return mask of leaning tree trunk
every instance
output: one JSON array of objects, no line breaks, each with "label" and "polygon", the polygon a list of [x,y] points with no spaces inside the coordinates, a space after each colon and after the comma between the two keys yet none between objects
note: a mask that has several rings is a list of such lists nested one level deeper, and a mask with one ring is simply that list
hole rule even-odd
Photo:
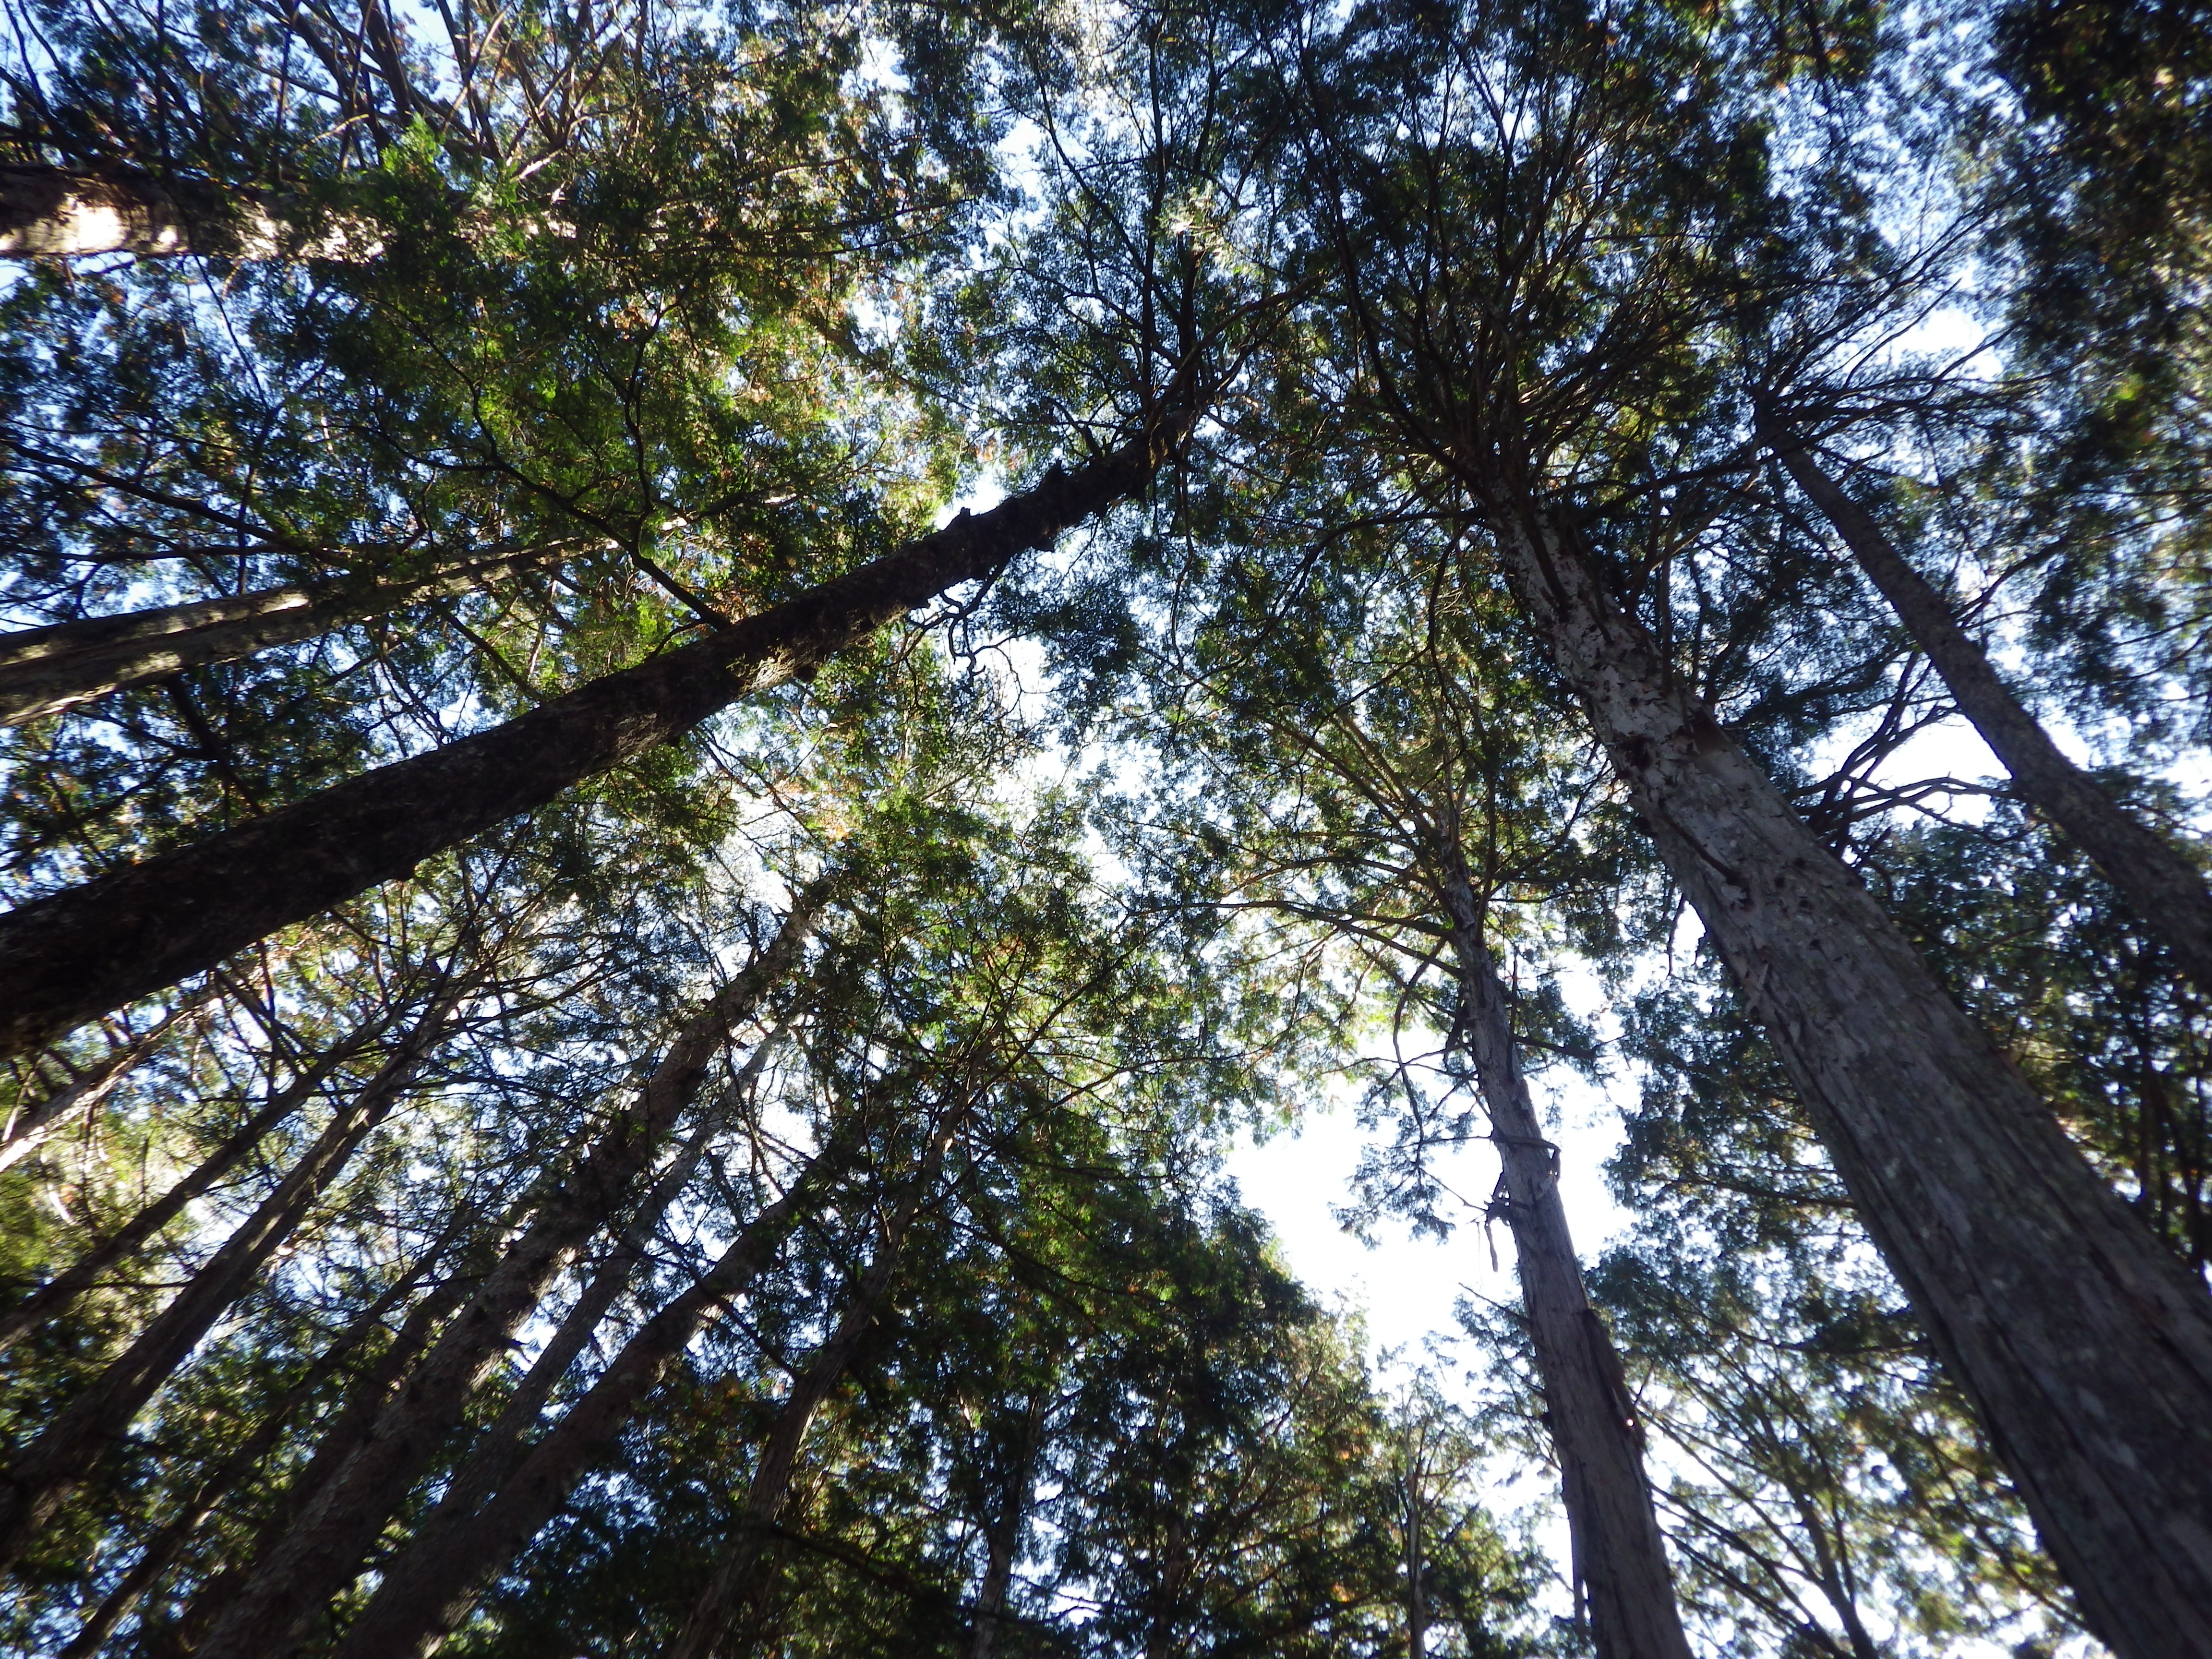
[{"label": "leaning tree trunk", "polygon": [[1442,890],[1458,969],[1465,1038],[1493,1128],[1527,1320],[1561,1474],[1577,1583],[1587,1594],[1598,1659],[1688,1659],[1689,1652],[1643,1459],[1643,1434],[1609,1332],[1588,1299],[1559,1191],[1556,1149],[1545,1139],[1522,1072],[1512,1024],[1511,997],[1484,941],[1481,913],[1457,847],[1443,849]]},{"label": "leaning tree trunk", "polygon": [[1863,884],[1807,830],[1759,766],[1686,690],[1648,633],[1615,605],[1579,536],[1528,491],[1505,488],[1487,506],[1505,576],[1566,683],[1583,703],[1644,825],[1787,1067],[1868,1229],[1979,1417],[2095,1633],[2125,1659],[2212,1659],[2212,1298],[2094,1172],[2018,1073],[1951,998]]},{"label": "leaning tree trunk", "polygon": [[428,1527],[385,1572],[378,1589],[331,1659],[428,1659],[467,1618],[483,1590],[561,1508],[576,1483],[618,1435],[698,1333],[748,1289],[766,1267],[793,1228],[825,1200],[858,1154],[858,1137],[834,1135],[779,1198],[756,1215],[705,1274],[650,1318],[623,1347],[579,1401],[530,1450],[490,1500],[469,1514],[454,1513]]},{"label": "leaning tree trunk", "polygon": [[446,1030],[461,993],[455,986],[427,1009],[374,1078],[337,1112],[311,1149],[119,1358],[63,1409],[40,1435],[11,1460],[0,1480],[0,1567],[12,1563],[58,1506],[247,1288],[349,1163],[353,1152],[392,1110]]},{"label": "leaning tree trunk", "polygon": [[824,878],[799,896],[779,934],[758,957],[685,1022],[642,1089],[636,1109],[611,1126],[461,1310],[370,1431],[264,1555],[198,1650],[200,1659],[279,1659],[295,1648],[313,1616],[355,1577],[386,1521],[465,1417],[469,1402],[574,1252],[625,1206],[694,1097],[726,1036],[794,966],[830,883]]},{"label": "leaning tree trunk", "polygon": [[1944,681],[1955,702],[2012,776],[2021,797],[2045,815],[2086,854],[2172,951],[2182,969],[2203,989],[2212,993],[2212,892],[2203,872],[2166,839],[2146,826],[2069,759],[2002,681],[1978,644],[1960,626],[1944,597],[1904,558],[1867,512],[1818,466],[1796,436],[1761,421],[1762,435],[1783,465],[1828,520]]},{"label": "leaning tree trunk", "polygon": [[797,1460],[813,1417],[852,1364],[874,1322],[889,1288],[908,1230],[933,1180],[942,1149],[942,1135],[933,1128],[922,1173],[908,1201],[885,1223],[878,1249],[834,1330],[793,1381],[759,1456],[731,1542],[682,1626],[664,1651],[664,1659],[715,1659],[727,1630],[754,1588],[755,1570],[768,1535],[786,1504]]},{"label": "leaning tree trunk", "polygon": [[338,215],[319,218],[303,200],[185,178],[163,179],[127,166],[82,170],[22,164],[0,166],[0,258],[76,258],[122,252],[150,258],[198,254],[239,259],[305,258],[362,260],[374,258],[381,247],[377,232],[367,222]]},{"label": "leaning tree trunk", "polygon": [[553,699],[500,726],[354,778],[196,844],[20,908],[0,919],[0,1059],[210,966],[276,928],[307,919],[653,747],[678,737],[747,695],[815,672],[828,658],[957,584],[993,577],[1018,553],[1139,492],[1194,418],[1188,399],[1172,389],[1164,413],[1135,440],[1069,474],[1055,469],[1034,488],[981,514],[968,514],[878,560],[693,643]]},{"label": "leaning tree trunk", "polygon": [[276,646],[295,643],[422,601],[477,591],[507,575],[545,565],[552,555],[543,548],[486,559],[449,564],[416,578],[368,583],[337,581],[277,588],[0,635],[0,726],[17,725],[188,669],[238,660]]}]

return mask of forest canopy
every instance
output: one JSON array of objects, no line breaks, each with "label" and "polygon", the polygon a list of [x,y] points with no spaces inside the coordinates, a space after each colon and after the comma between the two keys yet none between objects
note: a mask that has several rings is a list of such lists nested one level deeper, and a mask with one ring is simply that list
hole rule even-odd
[{"label": "forest canopy", "polygon": [[[2212,1656],[2212,10],[2200,0],[0,0],[0,1595],[8,1652],[160,1659],[944,1655],[947,1659]],[[1510,1255],[1511,1297],[1468,1297],[1428,1357],[1382,1354],[1239,1191],[1231,1149],[1329,1111],[1357,1114],[1367,1151],[1313,1219]],[[1601,1234],[1562,1196],[1589,1158],[1626,1219]]]}]

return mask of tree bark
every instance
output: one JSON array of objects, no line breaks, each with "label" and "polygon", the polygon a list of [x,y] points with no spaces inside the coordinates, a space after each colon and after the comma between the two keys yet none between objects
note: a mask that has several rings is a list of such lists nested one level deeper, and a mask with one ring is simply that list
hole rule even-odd
[{"label": "tree bark", "polygon": [[1589,1301],[1559,1192],[1556,1150],[1545,1138],[1526,1083],[1513,1030],[1511,997],[1483,939],[1483,919],[1458,847],[1443,850],[1441,888],[1458,969],[1465,1040],[1491,1119],[1524,1304],[1562,1482],[1578,1580],[1587,1594],[1598,1659],[1690,1659],[1666,1553],[1643,1462],[1643,1434],[1609,1332]]},{"label": "tree bark", "polygon": [[1188,399],[1177,399],[1135,440],[1071,473],[1054,472],[984,514],[968,514],[866,566],[647,663],[586,684],[496,728],[356,777],[194,845],[20,908],[0,919],[0,1059],[204,969],[270,932],[411,871],[418,863],[684,732],[747,695],[814,672],[828,658],[956,585],[993,577],[1018,553],[1139,492],[1194,418]]},{"label": "tree bark", "polygon": [[611,1126],[459,1312],[365,1437],[261,1559],[198,1650],[200,1659],[280,1659],[294,1649],[314,1613],[355,1577],[383,1525],[464,1418],[470,1401],[577,1249],[623,1209],[697,1092],[709,1065],[728,1033],[794,965],[830,886],[824,878],[800,894],[775,939],[685,1022],[641,1090],[635,1110]]},{"label": "tree bark", "polygon": [[459,996],[451,991],[431,1005],[374,1079],[335,1115],[314,1145],[136,1340],[15,1458],[0,1479],[0,1567],[12,1563],[66,1497],[250,1285],[345,1167],[355,1150],[390,1112],[446,1029]]},{"label": "tree bark", "polygon": [[2167,841],[2136,818],[2065,756],[1998,675],[1979,645],[1959,625],[1945,598],[1905,559],[1868,513],[1820,469],[1796,436],[1761,418],[1761,436],[1784,466],[1830,522],[1946,684],[1955,702],[2011,775],[2021,796],[2085,852],[2171,950],[2182,969],[2203,988],[2212,993],[2212,892],[2203,872]]},{"label": "tree bark", "polygon": [[1486,503],[1506,578],[1565,681],[1581,701],[1657,848],[1788,1069],[1869,1231],[1990,1436],[2094,1632],[2124,1659],[2209,1657],[2212,1654],[2212,1299],[2095,1173],[1984,1032],[1959,1008],[1864,888],[1801,823],[1759,766],[1684,690],[1650,636],[1614,605],[1578,534],[1523,489],[1500,491]]},{"label": "tree bark", "polygon": [[764,1543],[788,1498],[793,1473],[815,1413],[849,1369],[880,1310],[898,1261],[906,1231],[935,1172],[939,1139],[933,1133],[932,1151],[913,1197],[895,1218],[887,1218],[878,1249],[834,1330],[793,1382],[761,1452],[732,1539],[684,1625],[664,1652],[664,1659],[714,1659],[732,1620],[754,1588],[754,1571]]},{"label": "tree bark", "polygon": [[858,1138],[835,1135],[776,1200],[760,1211],[699,1281],[664,1306],[627,1342],[580,1401],[532,1447],[489,1501],[433,1522],[388,1569],[375,1595],[346,1636],[332,1659],[426,1659],[465,1621],[482,1592],[560,1509],[575,1484],[621,1431],[699,1332],[763,1271],[792,1230],[825,1198],[857,1155]]},{"label": "tree bark", "polygon": [[389,1026],[388,1013],[349,1034],[266,1100],[263,1106],[185,1176],[118,1230],[0,1317],[0,1353],[70,1306],[106,1272],[177,1218],[189,1203],[203,1194],[319,1091],[337,1069],[373,1042]]},{"label": "tree bark", "polygon": [[188,669],[241,659],[276,646],[300,642],[421,601],[476,591],[506,575],[548,563],[545,549],[451,564],[416,578],[371,584],[334,582],[276,588],[0,635],[0,726],[17,725]]},{"label": "tree bark", "polygon": [[304,201],[191,179],[161,179],[138,169],[119,167],[88,170],[21,164],[0,167],[0,258],[73,258],[118,253],[160,258],[198,254],[238,259],[318,258],[360,261],[381,252],[380,239],[372,225],[338,216],[320,223]]}]

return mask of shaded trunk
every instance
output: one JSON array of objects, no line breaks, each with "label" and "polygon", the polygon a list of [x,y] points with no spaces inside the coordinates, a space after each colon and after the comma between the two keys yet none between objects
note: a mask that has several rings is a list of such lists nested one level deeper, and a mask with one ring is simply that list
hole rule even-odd
[{"label": "shaded trunk", "polygon": [[1556,1150],[1545,1138],[1523,1075],[1513,1030],[1511,998],[1484,942],[1482,915],[1456,847],[1444,849],[1443,890],[1457,963],[1465,1037],[1492,1124],[1528,1323],[1561,1474],[1578,1588],[1587,1594],[1594,1644],[1600,1659],[1688,1659],[1689,1652],[1643,1459],[1643,1435],[1609,1333],[1587,1297],[1559,1191]]},{"label": "shaded trunk", "polygon": [[125,1224],[3,1315],[0,1315],[0,1353],[69,1307],[107,1271],[177,1218],[189,1204],[206,1193],[259,1145],[262,1140],[321,1090],[337,1069],[375,1040],[390,1024],[391,1013],[356,1031],[279,1090],[196,1167]]},{"label": "shaded trunk", "polygon": [[913,1198],[896,1217],[886,1220],[879,1246],[834,1330],[794,1380],[760,1454],[732,1540],[679,1632],[665,1650],[664,1659],[714,1659],[732,1620],[743,1609],[754,1587],[755,1571],[764,1544],[787,1499],[793,1471],[813,1416],[851,1366],[876,1319],[890,1285],[906,1232],[936,1170],[938,1136],[932,1134],[932,1152]]},{"label": "shaded trunk", "polygon": [[2086,854],[2172,951],[2182,969],[2203,988],[2212,992],[2212,892],[2203,873],[2179,850],[2135,817],[2063,754],[2001,678],[1978,644],[1960,627],[1946,599],[1912,568],[1866,512],[1818,466],[1795,436],[1761,420],[1761,435],[1787,471],[1831,523],[1948,688],[1956,703],[2012,776],[2019,793]]},{"label": "shaded trunk", "polygon": [[1188,408],[1071,474],[1054,471],[1033,489],[982,514],[963,514],[942,530],[716,634],[553,699],[503,726],[352,779],[203,842],[9,912],[0,927],[0,1059],[204,969],[276,928],[312,916],[653,747],[681,735],[743,696],[816,671],[828,658],[956,585],[994,576],[1015,556],[1141,490],[1193,417]]},{"label": "shaded trunk", "polygon": [[628,1205],[637,1184],[655,1162],[729,1032],[795,964],[830,884],[826,877],[800,896],[775,941],[685,1023],[641,1090],[635,1109],[610,1127],[474,1293],[345,1461],[254,1565],[246,1583],[211,1628],[198,1651],[203,1659],[279,1659],[292,1650],[313,1616],[355,1577],[384,1524],[464,1419],[469,1402],[575,1251]]},{"label": "shaded trunk", "polygon": [[760,1275],[795,1225],[823,1201],[857,1157],[858,1136],[833,1137],[778,1200],[761,1210],[698,1282],[665,1304],[626,1343],[579,1401],[527,1453],[491,1499],[470,1511],[445,1509],[394,1563],[332,1659],[416,1659],[434,1653],[467,1618],[482,1592],[560,1510],[576,1483],[621,1431],[699,1332]]},{"label": "shaded trunk", "polygon": [[125,166],[88,170],[17,164],[0,167],[0,258],[75,258],[123,252],[147,258],[198,254],[242,259],[293,258],[368,259],[381,251],[378,234],[366,222],[335,216],[320,222],[304,201],[191,179],[165,179]]},{"label": "shaded trunk", "polygon": [[292,1235],[368,1135],[385,1119],[446,1029],[457,999],[450,994],[428,1008],[374,1079],[336,1114],[315,1144],[132,1344],[61,1412],[38,1437],[10,1461],[0,1489],[0,1566],[12,1562],[36,1532],[258,1275],[271,1256]]},{"label": "shaded trunk", "polygon": [[1613,605],[1579,536],[1523,493],[1492,503],[1498,551],[1514,592],[1589,717],[1649,833],[1791,1075],[1866,1226],[1990,1436],[2095,1633],[2125,1659],[2212,1657],[2212,1299],[2096,1174],[1985,1033],[1958,1007],[1864,887],[1802,825],[1757,764],[1683,689],[1649,634]]},{"label": "shaded trunk", "polygon": [[1042,1443],[1044,1419],[1052,1397],[1048,1389],[1040,1387],[1030,1397],[1024,1416],[1022,1435],[1006,1481],[1000,1513],[990,1530],[985,1570],[976,1601],[969,1659],[991,1659],[1012,1586],[1012,1573],[1033,1499],[1035,1469]]},{"label": "shaded trunk", "polygon": [[386,1291],[358,1315],[264,1414],[254,1432],[222,1458],[167,1523],[149,1540],[131,1568],[84,1621],[58,1659],[88,1659],[100,1651],[119,1623],[172,1566],[199,1528],[240,1483],[251,1476],[281,1439],[291,1419],[380,1326],[387,1314],[410,1294],[434,1261],[434,1253]]},{"label": "shaded trunk", "polygon": [[68,1085],[27,1110],[13,1116],[0,1143],[0,1172],[36,1152],[63,1121],[78,1112],[92,1113],[131,1072],[155,1052],[175,1023],[211,1000],[219,987],[213,982],[179,1003],[139,1037],[121,1046]]},{"label": "shaded trunk", "polygon": [[415,579],[374,583],[334,582],[272,589],[0,635],[0,726],[16,725],[193,667],[239,660],[267,648],[302,641],[421,601],[476,591],[506,575],[544,565],[550,555],[541,550],[449,565]]}]

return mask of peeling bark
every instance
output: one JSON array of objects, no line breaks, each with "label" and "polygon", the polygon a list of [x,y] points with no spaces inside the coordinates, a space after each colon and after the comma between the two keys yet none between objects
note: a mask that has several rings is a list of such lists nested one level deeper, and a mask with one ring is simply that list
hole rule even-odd
[{"label": "peeling bark", "polygon": [[1457,964],[1466,1041],[1492,1124],[1524,1306],[1559,1462],[1580,1590],[1586,1593],[1598,1659],[1690,1659],[1643,1459],[1644,1437],[1610,1334],[1588,1298],[1559,1191],[1556,1149],[1546,1139],[1523,1075],[1513,1033],[1510,995],[1484,941],[1482,915],[1457,848],[1443,849],[1442,890]]},{"label": "peeling bark", "polygon": [[827,659],[955,586],[994,576],[1024,549],[1048,545],[1060,532],[1140,491],[1195,417],[1184,404],[1132,442],[978,514],[968,514],[873,562],[688,646],[580,687],[496,728],[354,778],[202,842],[0,916],[0,1059],[26,1050],[70,1028],[207,969],[276,928],[311,917],[633,757],[681,735],[742,697],[815,672]]},{"label": "peeling bark", "polygon": [[1881,908],[1800,822],[1757,764],[1683,689],[1648,633],[1614,605],[1580,538],[1527,493],[1501,490],[1486,504],[1506,579],[1567,684],[1583,703],[1647,830],[1788,1069],[1866,1225],[1991,1438],[2094,1632],[2124,1659],[2212,1659],[2212,1298],[2097,1175],[1991,1040],[1949,997]]},{"label": "peeling bark", "polygon": [[1866,511],[1819,467],[1796,437],[1761,420],[1761,435],[1786,470],[1826,516],[1943,680],[1958,706],[2011,775],[2021,796],[2064,833],[2128,899],[2142,920],[2166,942],[2185,973],[2206,991],[2212,991],[2212,892],[2202,872],[2166,840],[2139,820],[2065,756],[2001,678],[1978,644],[1960,627],[1943,596],[1913,568]]},{"label": "peeling bark", "polygon": [[0,726],[18,725],[193,667],[239,660],[273,647],[299,642],[425,600],[477,591],[504,576],[549,562],[546,550],[537,550],[449,565],[419,578],[368,585],[336,582],[272,589],[0,635]]}]

